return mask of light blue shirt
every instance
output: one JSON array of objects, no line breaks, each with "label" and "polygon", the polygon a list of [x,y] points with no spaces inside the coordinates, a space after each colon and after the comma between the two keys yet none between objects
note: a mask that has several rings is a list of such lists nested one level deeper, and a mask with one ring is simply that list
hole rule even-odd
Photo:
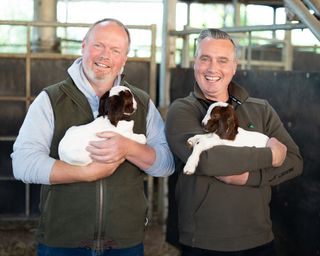
[{"label": "light blue shirt", "polygon": [[[49,156],[54,129],[54,119],[53,110],[48,96],[46,92],[42,91],[36,98],[29,108],[26,116],[13,147],[13,153],[11,154],[13,171],[15,178],[26,183],[50,184],[49,179],[52,168],[56,159]],[[156,151],[156,159],[154,163],[151,167],[144,171],[148,174],[156,177],[167,176],[174,172],[174,161],[165,136],[164,127],[164,123],[160,114],[150,99],[147,117],[147,129],[146,134],[147,140],[147,144]],[[82,70],[82,59],[78,58],[68,70],[69,74],[77,86],[86,97],[91,107],[94,117],[98,116],[99,99],[90,85]],[[120,76],[115,82],[116,87],[120,78]]]}]

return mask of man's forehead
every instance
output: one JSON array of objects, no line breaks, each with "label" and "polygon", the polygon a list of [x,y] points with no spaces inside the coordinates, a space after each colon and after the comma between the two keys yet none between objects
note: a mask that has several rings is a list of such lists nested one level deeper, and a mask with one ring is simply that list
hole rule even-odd
[{"label": "man's forehead", "polygon": [[[104,38],[104,39],[109,37],[113,39],[114,40],[119,40],[122,42],[126,42],[123,40],[127,40],[126,44],[128,44],[128,41],[127,35],[125,31],[122,27],[115,23],[113,22],[112,24],[109,20],[108,24],[105,25],[101,24],[103,25],[98,24],[95,28],[94,27],[89,36],[93,40],[100,40],[98,39]],[[110,32],[105,31],[107,30],[110,31]],[[122,33],[123,31],[123,35]]]},{"label": "man's forehead", "polygon": [[220,45],[224,47],[229,47],[234,48],[234,46],[232,42],[228,39],[219,39],[208,37],[204,39],[200,42],[200,46],[206,45],[204,46],[213,45]]},{"label": "man's forehead", "polygon": [[213,56],[230,57],[234,57],[235,49],[233,45],[230,41],[231,40],[223,39],[212,39],[210,40],[204,41],[204,40],[200,42],[200,44],[198,48],[198,56]]}]

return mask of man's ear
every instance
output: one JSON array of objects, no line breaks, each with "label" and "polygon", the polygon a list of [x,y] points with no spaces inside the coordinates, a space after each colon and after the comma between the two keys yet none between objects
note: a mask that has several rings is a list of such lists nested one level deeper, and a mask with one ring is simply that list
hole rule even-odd
[{"label": "man's ear", "polygon": [[237,58],[235,61],[234,59],[234,70],[233,75],[235,75],[237,70],[238,62]]},{"label": "man's ear", "polygon": [[82,40],[81,50],[81,54],[83,54],[83,49],[85,48],[86,44],[86,40],[84,40],[86,39]]}]

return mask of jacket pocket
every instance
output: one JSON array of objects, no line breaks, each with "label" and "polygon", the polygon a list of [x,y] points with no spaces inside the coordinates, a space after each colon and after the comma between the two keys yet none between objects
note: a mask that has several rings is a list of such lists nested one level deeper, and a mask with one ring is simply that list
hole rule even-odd
[{"label": "jacket pocket", "polygon": [[83,183],[83,184],[80,183],[68,186],[54,185],[50,186],[50,192],[47,196],[44,202],[41,216],[39,237],[40,241],[50,246],[63,247],[74,247],[78,246],[79,242],[85,240],[92,239],[94,232],[94,225],[96,217],[95,208],[96,210],[96,204],[94,199],[95,193],[95,184]]},{"label": "jacket pocket", "polygon": [[218,181],[211,183],[205,196],[201,201],[201,203],[194,213],[194,220],[197,232],[205,234],[209,232],[213,236],[223,237],[228,238],[240,236],[249,236],[263,232],[270,229],[271,225],[271,221],[269,215],[269,210],[268,203],[263,195],[268,192],[261,188],[228,185]]}]

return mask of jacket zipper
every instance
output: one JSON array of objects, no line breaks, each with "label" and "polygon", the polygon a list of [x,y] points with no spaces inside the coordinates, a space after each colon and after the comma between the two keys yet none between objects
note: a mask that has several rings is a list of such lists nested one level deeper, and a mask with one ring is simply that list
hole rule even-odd
[{"label": "jacket zipper", "polygon": [[97,222],[98,220],[96,243],[96,251],[100,251],[99,252],[103,250],[102,245],[102,237],[103,211],[103,201],[104,197],[103,192],[103,180],[99,180],[99,184],[98,199],[98,218]]}]

